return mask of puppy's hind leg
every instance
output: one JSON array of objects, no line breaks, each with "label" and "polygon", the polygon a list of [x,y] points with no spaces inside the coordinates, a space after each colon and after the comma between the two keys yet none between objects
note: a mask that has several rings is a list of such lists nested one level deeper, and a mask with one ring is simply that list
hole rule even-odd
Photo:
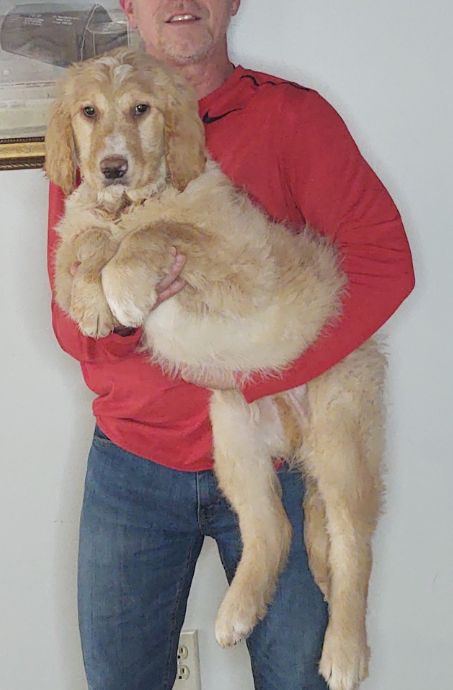
[{"label": "puppy's hind leg", "polygon": [[324,502],[320,494],[315,481],[307,475],[305,475],[305,483],[306,489],[304,501],[304,537],[310,568],[316,583],[322,592],[326,601],[329,602],[330,579],[329,556],[330,545],[326,522],[326,516]]},{"label": "puppy's hind leg", "polygon": [[219,609],[216,622],[216,639],[222,647],[231,646],[248,636],[257,622],[264,617],[274,591],[278,576],[286,563],[291,540],[291,527],[280,499],[280,488],[269,453],[259,435],[250,408],[240,393],[233,391],[215,391],[211,403],[211,418],[214,436],[215,462],[214,468],[220,487],[238,516],[243,546],[243,552],[231,585]]},{"label": "puppy's hind leg", "polygon": [[[364,439],[361,416],[345,395],[345,401],[340,393],[336,400],[331,400],[329,405],[321,395],[317,401],[312,399],[310,429],[307,440],[310,450],[308,461],[310,474],[316,478],[317,486],[325,508],[327,530],[329,537],[329,557],[330,585],[328,594],[330,619],[326,633],[320,665],[320,672],[327,682],[331,690],[355,690],[368,673],[369,652],[366,633],[366,617],[368,586],[372,562],[371,539],[379,513],[380,485],[378,470],[378,457],[372,462],[366,454],[373,451]],[[377,444],[374,451],[380,451]]]}]

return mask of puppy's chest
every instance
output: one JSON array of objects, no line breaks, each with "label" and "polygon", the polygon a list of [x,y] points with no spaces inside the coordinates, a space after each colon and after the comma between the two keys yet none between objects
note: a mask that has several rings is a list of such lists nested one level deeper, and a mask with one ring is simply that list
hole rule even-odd
[{"label": "puppy's chest", "polygon": [[149,314],[146,321],[145,328],[148,341],[154,351],[175,364],[182,362],[194,362],[207,357],[207,344],[215,335],[215,325],[210,326],[208,321],[201,319],[194,313],[182,308],[176,296],[163,303]]},{"label": "puppy's chest", "polygon": [[75,230],[86,229],[98,228],[109,232],[112,237],[119,242],[136,227],[136,219],[143,219],[143,204],[130,202],[126,199],[118,201],[114,204],[109,205],[99,204],[94,199],[87,199],[76,193],[68,201],[65,221],[60,229],[60,234],[67,235],[75,235]]},{"label": "puppy's chest", "polygon": [[133,203],[125,206],[109,217],[106,214],[105,218],[109,225],[109,228],[114,238],[120,240],[132,232],[146,228],[151,232],[153,225],[163,221],[168,220],[168,213],[165,213],[165,208],[157,200],[152,202],[149,199],[147,202]]}]

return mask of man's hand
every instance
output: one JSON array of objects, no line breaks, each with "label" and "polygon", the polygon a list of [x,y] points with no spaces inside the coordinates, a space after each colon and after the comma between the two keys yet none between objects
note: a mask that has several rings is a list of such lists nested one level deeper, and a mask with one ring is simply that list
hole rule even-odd
[{"label": "man's hand", "polygon": [[180,276],[186,261],[186,256],[178,253],[175,247],[172,247],[170,251],[173,258],[173,262],[167,275],[163,277],[156,286],[156,290],[158,297],[152,309],[154,309],[167,299],[173,296],[182,290],[186,285],[186,283]]},{"label": "man's hand", "polygon": [[185,382],[191,383],[200,387],[221,390],[239,389],[238,385],[233,373],[220,370],[210,370],[208,373],[195,376],[191,373],[189,368],[185,369],[183,368],[181,374],[181,376]]}]

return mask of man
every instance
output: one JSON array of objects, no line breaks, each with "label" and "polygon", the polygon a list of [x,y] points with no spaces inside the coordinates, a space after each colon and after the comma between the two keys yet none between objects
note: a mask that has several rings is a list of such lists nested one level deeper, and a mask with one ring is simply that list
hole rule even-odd
[{"label": "man", "polygon": [[[90,690],[171,690],[175,678],[177,645],[194,568],[205,534],[215,538],[227,576],[231,579],[242,548],[236,520],[216,486],[212,472],[211,439],[208,412],[209,388],[222,387],[225,382],[206,380],[206,388],[167,378],[136,351],[141,331],[114,333],[98,341],[82,336],[75,325],[53,304],[53,327],[62,347],[80,361],[85,380],[97,396],[93,408],[98,423],[89,459],[80,535],[79,574],[79,615],[84,659]],[[316,92],[274,77],[233,66],[228,58],[227,31],[230,18],[238,12],[240,0],[124,0],[124,9],[132,25],[139,28],[147,52],[179,70],[192,83],[200,99],[200,113],[205,123],[208,149],[235,183],[242,186],[271,216],[298,230],[306,223],[337,242],[350,283],[339,322],[279,379],[250,381],[241,389],[248,401],[300,385],[328,369],[360,345],[384,323],[414,286],[409,249],[399,215],[386,190],[363,160],[340,117]],[[321,690],[327,687],[317,670],[327,618],[326,606],[309,570],[303,540],[302,514],[303,486],[300,478],[283,467],[278,470],[285,508],[295,531],[290,556],[268,614],[248,640],[256,688],[263,690]],[[50,257],[55,243],[54,226],[63,206],[61,190],[50,188]],[[174,268],[161,287],[161,300],[183,287],[178,275],[184,258],[176,256]]]}]

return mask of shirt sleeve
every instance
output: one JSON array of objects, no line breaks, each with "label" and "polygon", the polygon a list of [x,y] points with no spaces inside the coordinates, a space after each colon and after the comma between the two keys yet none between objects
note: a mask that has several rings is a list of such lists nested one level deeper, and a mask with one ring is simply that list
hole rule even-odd
[{"label": "shirt sleeve", "polygon": [[342,312],[338,320],[323,331],[315,343],[280,376],[271,378],[253,378],[243,385],[242,392],[248,402],[301,385],[318,376],[347,356],[375,333],[389,318],[414,287],[414,275],[410,250],[400,215],[388,192],[363,158],[343,121],[333,108],[317,92],[304,92],[303,107],[297,106],[298,99],[291,96],[291,102],[285,104],[286,125],[281,131],[281,145],[280,162],[283,182],[287,187],[287,192],[311,228],[329,237],[337,245],[342,268],[347,277],[347,288],[343,297]]},{"label": "shirt sleeve", "polygon": [[80,362],[90,362],[110,360],[133,353],[140,340],[142,332],[139,328],[130,335],[124,336],[114,333],[100,339],[91,338],[83,335],[75,322],[61,310],[54,298],[54,254],[56,249],[58,237],[55,228],[64,211],[64,196],[61,189],[50,183],[49,194],[48,233],[48,246],[47,261],[49,278],[52,290],[52,326],[58,342],[62,349]]}]

